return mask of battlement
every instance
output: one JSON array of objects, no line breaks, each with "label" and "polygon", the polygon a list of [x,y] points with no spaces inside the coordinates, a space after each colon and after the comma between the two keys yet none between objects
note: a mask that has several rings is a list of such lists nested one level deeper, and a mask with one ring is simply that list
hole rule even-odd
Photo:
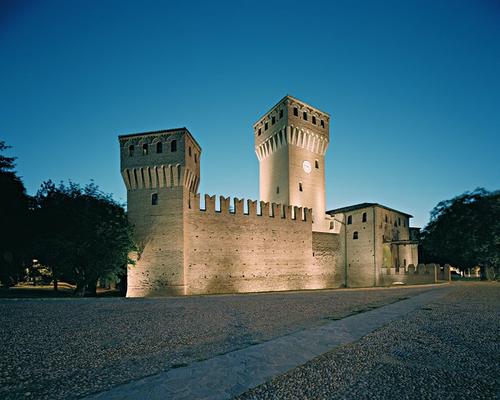
[{"label": "battlement", "polygon": [[312,209],[304,207],[299,207],[261,201],[240,199],[221,196],[218,197],[219,201],[217,205],[217,198],[214,194],[211,196],[207,194],[204,195],[204,207],[201,207],[201,198],[200,194],[196,194],[190,193],[188,201],[188,209],[194,212],[207,213],[215,214],[213,213],[240,215],[252,217],[260,217],[279,218],[283,220],[290,220],[304,222],[312,222]]},{"label": "battlement", "polygon": [[148,166],[132,168],[124,168],[121,172],[125,183],[128,190],[161,188],[166,187],[185,186],[192,192],[196,191],[198,187],[200,179],[196,172],[186,166],[178,164],[168,164],[166,165]]}]

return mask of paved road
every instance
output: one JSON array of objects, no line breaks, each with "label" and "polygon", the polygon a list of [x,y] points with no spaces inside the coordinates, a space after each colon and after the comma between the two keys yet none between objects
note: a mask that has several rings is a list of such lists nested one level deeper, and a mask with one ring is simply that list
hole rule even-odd
[{"label": "paved road", "polygon": [[420,310],[390,323],[366,336],[359,341],[323,355],[238,397],[239,400],[287,399],[489,399],[500,399],[500,349],[499,338],[500,316],[500,287],[499,283],[453,284],[453,291],[445,297],[429,304]]},{"label": "paved road", "polygon": [[109,389],[117,385],[252,345],[341,318],[351,314],[378,307],[427,291],[428,287],[417,288],[299,292],[155,299],[73,299],[21,300],[5,299],[0,301],[0,399],[57,399],[76,398]]}]

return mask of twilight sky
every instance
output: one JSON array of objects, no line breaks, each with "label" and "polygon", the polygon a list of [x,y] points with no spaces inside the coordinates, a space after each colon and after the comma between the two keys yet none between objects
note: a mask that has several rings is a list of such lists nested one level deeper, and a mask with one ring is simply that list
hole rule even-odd
[{"label": "twilight sky", "polygon": [[186,126],[202,146],[200,192],[258,199],[258,163],[253,148],[252,123],[287,93],[333,115],[331,141],[326,160],[327,209],[363,202],[378,202],[414,215],[413,225],[424,226],[435,203],[481,186],[491,190],[500,188],[500,2],[493,0],[443,1],[269,1],[82,1],[5,1],[0,2],[0,138],[13,147],[9,153],[18,157],[17,168],[30,194],[34,194],[44,179],[69,180],[85,184],[92,179],[106,192],[112,193],[117,200],[125,202],[125,188],[119,172],[118,134]]}]

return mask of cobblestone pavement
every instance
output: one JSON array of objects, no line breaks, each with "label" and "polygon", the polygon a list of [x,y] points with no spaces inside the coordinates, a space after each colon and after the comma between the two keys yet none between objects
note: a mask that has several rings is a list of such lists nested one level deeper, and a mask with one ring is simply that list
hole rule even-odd
[{"label": "cobblestone pavement", "polygon": [[339,348],[323,355],[240,396],[237,400],[286,399],[495,399],[500,398],[500,351],[499,338],[500,316],[500,284],[473,283],[469,284],[454,284],[451,293],[438,301],[430,303],[418,311],[398,320],[392,322],[366,336],[357,342]]},{"label": "cobblestone pavement", "polygon": [[190,297],[185,298],[133,299],[112,298],[104,299],[0,299],[0,399],[52,399],[75,398],[102,391],[123,383],[269,340],[284,335],[397,301],[427,291],[429,287],[395,289],[340,290]]}]

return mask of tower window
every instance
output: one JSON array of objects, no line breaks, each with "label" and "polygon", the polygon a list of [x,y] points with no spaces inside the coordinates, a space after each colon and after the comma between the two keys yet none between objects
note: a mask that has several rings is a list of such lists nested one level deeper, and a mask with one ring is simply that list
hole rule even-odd
[{"label": "tower window", "polygon": [[330,223],[330,230],[333,230],[334,228],[334,223],[332,220]]},{"label": "tower window", "polygon": [[302,192],[303,190],[302,182],[299,182],[299,191]]},{"label": "tower window", "polygon": [[356,230],[353,234],[353,240],[357,240],[359,238],[358,233]]},{"label": "tower window", "polygon": [[294,116],[298,116],[298,108],[296,107],[295,106],[293,110]]},{"label": "tower window", "polygon": [[280,109],[279,114],[279,115],[280,120],[283,116],[283,109]]},{"label": "tower window", "polygon": [[154,205],[158,205],[158,195],[157,193],[153,193],[151,196],[151,204]]},{"label": "tower window", "polygon": [[279,194],[279,186],[277,186],[276,193]]},{"label": "tower window", "polygon": [[315,168],[318,169],[319,169],[319,161],[317,160],[315,160]]},{"label": "tower window", "polygon": [[406,268],[407,263],[406,259],[403,260],[403,264]]},{"label": "tower window", "polygon": [[158,153],[162,153],[163,149],[162,142],[157,142],[156,147],[156,152]]},{"label": "tower window", "polygon": [[148,153],[148,144],[143,144],[142,148],[143,150],[143,155],[147,155]]},{"label": "tower window", "polygon": [[276,119],[274,115],[272,118],[272,125],[274,125],[276,121]]},{"label": "tower window", "polygon": [[401,219],[402,218],[398,217],[398,226],[401,226]]},{"label": "tower window", "polygon": [[388,217],[386,213],[385,217],[385,221],[387,224],[388,220]]},{"label": "tower window", "polygon": [[307,112],[303,112],[303,118],[306,122],[308,119],[308,117]]},{"label": "tower window", "polygon": [[189,157],[193,156],[192,155],[192,150],[191,146],[189,146],[188,151]]},{"label": "tower window", "polygon": [[314,116],[312,116],[312,122],[315,126],[316,124],[316,117]]},{"label": "tower window", "polygon": [[268,128],[268,122],[266,122],[264,128],[266,131]]},{"label": "tower window", "polygon": [[176,152],[177,150],[177,140],[172,140],[170,146],[171,153],[172,152]]},{"label": "tower window", "polygon": [[261,128],[259,128],[258,131],[258,136],[262,135],[261,134]]},{"label": "tower window", "polygon": [[194,162],[197,163],[197,153],[194,153]]},{"label": "tower window", "polygon": [[132,145],[131,144],[128,148],[129,157],[132,157],[134,153],[134,146]]},{"label": "tower window", "polygon": [[323,127],[325,127],[324,120],[321,120],[320,123],[321,127],[325,128]]},{"label": "tower window", "polygon": [[347,225],[352,224],[352,215],[349,215],[347,219],[347,224],[349,224]]},{"label": "tower window", "polygon": [[367,222],[367,213],[365,212],[363,212],[362,217],[362,222]]}]

